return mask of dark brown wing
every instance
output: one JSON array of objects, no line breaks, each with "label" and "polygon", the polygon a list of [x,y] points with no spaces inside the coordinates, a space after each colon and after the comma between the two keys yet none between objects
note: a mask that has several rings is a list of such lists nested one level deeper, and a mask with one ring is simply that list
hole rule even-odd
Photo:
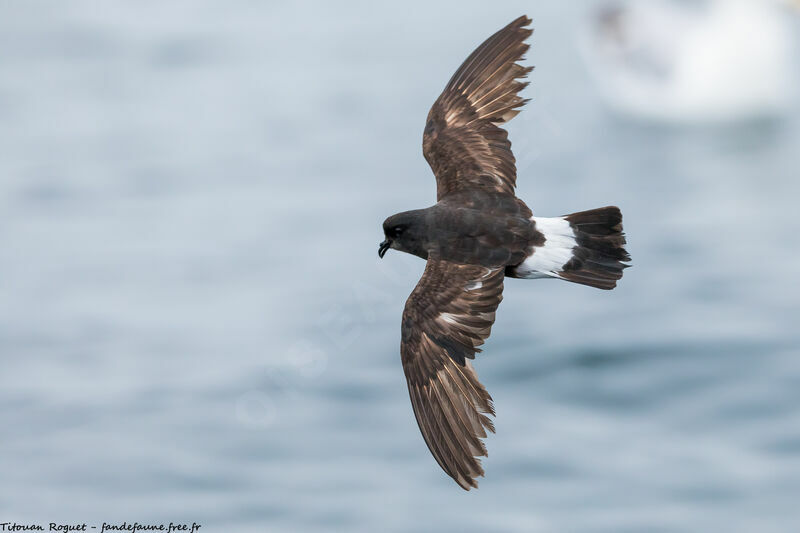
[{"label": "dark brown wing", "polygon": [[527,101],[518,94],[528,83],[519,81],[533,69],[516,64],[530,47],[524,41],[533,31],[524,27],[532,21],[523,15],[490,37],[469,56],[456,72],[429,112],[423,138],[423,152],[437,179],[437,199],[441,199],[453,191],[476,188],[513,195],[516,181],[515,160],[506,131],[497,126],[512,119]]},{"label": "dark brown wing", "polygon": [[493,424],[487,415],[495,415],[491,397],[481,384],[468,359],[472,359],[490,333],[496,310],[502,298],[504,270],[450,263],[431,256],[421,279],[407,301],[403,315],[401,356],[413,408],[421,432],[431,452],[441,467],[465,490],[478,486],[474,478],[484,475],[478,457],[488,455],[481,439],[486,437],[486,429],[494,433]]}]

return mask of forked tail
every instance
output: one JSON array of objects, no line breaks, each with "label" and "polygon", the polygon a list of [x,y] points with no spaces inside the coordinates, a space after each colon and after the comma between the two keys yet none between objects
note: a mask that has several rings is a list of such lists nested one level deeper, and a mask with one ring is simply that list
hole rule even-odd
[{"label": "forked tail", "polygon": [[606,290],[613,289],[627,267],[630,257],[624,247],[626,242],[622,227],[622,215],[618,207],[611,206],[575,213],[561,217],[551,218],[533,217],[537,230],[544,235],[544,244],[534,247],[532,252],[521,264],[507,268],[506,276],[524,279],[553,277]]}]

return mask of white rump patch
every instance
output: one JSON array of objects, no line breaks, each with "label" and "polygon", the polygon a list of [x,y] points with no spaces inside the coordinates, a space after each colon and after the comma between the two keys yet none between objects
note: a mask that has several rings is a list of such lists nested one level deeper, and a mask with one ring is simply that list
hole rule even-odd
[{"label": "white rump patch", "polygon": [[568,221],[563,217],[550,218],[538,217],[532,217],[537,230],[545,235],[545,242],[543,246],[535,247],[533,253],[521,264],[515,270],[517,276],[528,279],[553,277],[560,278],[559,273],[564,265],[572,259],[572,251],[577,245],[575,234]]}]

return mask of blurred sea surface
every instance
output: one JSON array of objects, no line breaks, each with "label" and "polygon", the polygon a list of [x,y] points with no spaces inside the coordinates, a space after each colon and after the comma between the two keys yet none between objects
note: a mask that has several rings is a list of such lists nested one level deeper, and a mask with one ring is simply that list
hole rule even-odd
[{"label": "blurred sea surface", "polygon": [[[200,522],[204,531],[296,531],[787,532],[800,530],[800,218],[800,113],[769,121],[702,127],[666,127],[616,117],[605,111],[579,57],[577,32],[596,2],[420,3],[278,3],[249,1],[101,2],[31,0],[0,5],[0,520],[23,522]],[[633,266],[612,293],[560,282],[508,280],[493,335],[474,364],[495,401],[497,434],[490,437],[479,491],[463,492],[439,469],[418,433],[399,360],[400,318],[405,300],[423,271],[423,261],[392,252],[377,260],[385,216],[435,202],[435,182],[420,152],[426,111],[458,65],[483,39],[523,12],[532,16],[536,29],[526,63],[537,65],[525,94],[533,99],[509,127],[518,163],[518,194],[542,217],[614,204],[623,210]]]}]

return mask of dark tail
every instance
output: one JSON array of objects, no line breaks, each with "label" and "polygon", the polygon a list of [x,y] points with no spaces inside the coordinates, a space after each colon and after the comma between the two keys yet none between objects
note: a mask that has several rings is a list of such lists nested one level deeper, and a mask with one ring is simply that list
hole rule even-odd
[{"label": "dark tail", "polygon": [[555,218],[533,217],[536,231],[543,237],[543,242],[533,248],[529,256],[520,264],[507,267],[506,275],[510,277],[529,279],[538,278],[557,278],[606,290],[613,289],[627,266],[624,262],[630,261],[630,257],[624,247],[626,242],[622,229],[622,216],[618,207],[605,207]]},{"label": "dark tail", "polygon": [[632,259],[624,248],[626,241],[622,226],[622,215],[618,207],[610,206],[571,214],[564,217],[569,224],[575,235],[576,246],[572,249],[572,257],[558,273],[562,279],[606,290],[614,289],[617,281],[622,278],[624,269],[631,265],[624,264]]}]

